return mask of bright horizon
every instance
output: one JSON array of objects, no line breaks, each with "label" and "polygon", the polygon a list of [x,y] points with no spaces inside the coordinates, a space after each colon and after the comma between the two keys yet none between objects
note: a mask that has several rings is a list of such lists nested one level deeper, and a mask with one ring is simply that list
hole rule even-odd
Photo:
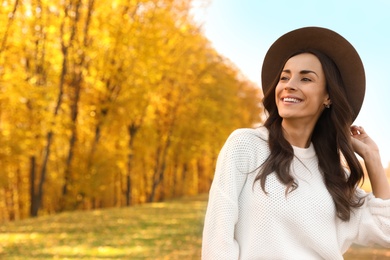
[{"label": "bright horizon", "polygon": [[197,18],[203,26],[204,33],[211,42],[216,50],[234,63],[248,79],[254,82],[260,87],[261,67],[266,52],[271,44],[279,37],[287,32],[300,27],[313,26],[325,27],[334,30],[346,38],[356,49],[360,55],[366,70],[366,93],[364,102],[360,112],[354,124],[363,126],[372,139],[377,143],[380,149],[383,167],[388,167],[390,160],[390,144],[388,136],[390,132],[390,100],[390,80],[387,76],[388,72],[387,64],[390,59],[390,36],[388,27],[390,20],[388,13],[390,9],[390,1],[383,0],[363,1],[338,1],[334,0],[324,1],[303,0],[299,1],[237,0],[211,0],[209,7]]}]

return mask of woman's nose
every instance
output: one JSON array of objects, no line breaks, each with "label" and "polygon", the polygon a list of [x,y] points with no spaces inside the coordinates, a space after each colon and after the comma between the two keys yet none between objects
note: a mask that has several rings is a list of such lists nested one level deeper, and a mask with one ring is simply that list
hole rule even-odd
[{"label": "woman's nose", "polygon": [[296,88],[290,81],[284,88],[284,90],[291,90],[289,91],[293,90],[296,90]]}]

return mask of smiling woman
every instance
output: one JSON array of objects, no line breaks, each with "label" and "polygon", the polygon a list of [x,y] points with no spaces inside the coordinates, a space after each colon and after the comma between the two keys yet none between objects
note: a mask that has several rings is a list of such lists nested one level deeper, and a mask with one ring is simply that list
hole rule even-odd
[{"label": "smiling woman", "polygon": [[[341,259],[352,243],[367,244],[377,243],[390,248],[390,187],[381,163],[378,148],[362,127],[350,126],[361,109],[365,91],[365,75],[363,65],[356,50],[345,38],[333,31],[318,27],[306,27],[289,32],[278,39],[270,48],[264,60],[262,72],[262,83],[264,94],[263,104],[268,113],[264,126],[254,129],[240,129],[233,132],[220,152],[211,189],[204,228],[202,258],[208,259]],[[357,186],[363,177],[363,171],[355,153],[364,158],[373,193],[367,194]]]},{"label": "smiling woman", "polygon": [[[230,59],[253,81],[261,85],[259,70],[268,48],[277,37],[292,29],[309,25],[313,25],[331,28],[345,36],[351,41],[358,50],[365,65],[368,86],[363,107],[355,121],[357,125],[364,124],[372,137],[378,142],[382,156],[382,165],[387,168],[390,158],[390,146],[387,141],[390,128],[390,120],[381,120],[388,117],[390,109],[390,104],[387,100],[390,93],[389,85],[383,81],[383,75],[387,74],[388,63],[390,56],[388,49],[390,45],[390,34],[385,33],[390,22],[390,17],[387,13],[390,7],[390,1],[383,0],[365,1],[356,1],[352,4],[348,1],[329,0],[325,1],[318,1],[302,0],[298,2],[285,0],[277,1],[239,1],[213,0],[208,10],[204,25],[206,34],[218,51]],[[382,122],[380,128],[376,125],[378,121]],[[330,20],[328,13],[333,14]]]}]

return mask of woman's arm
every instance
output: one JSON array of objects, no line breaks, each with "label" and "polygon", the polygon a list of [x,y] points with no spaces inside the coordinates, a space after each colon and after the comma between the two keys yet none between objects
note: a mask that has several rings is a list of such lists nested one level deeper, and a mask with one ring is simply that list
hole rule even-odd
[{"label": "woman's arm", "polygon": [[386,199],[390,199],[390,185],[386,176],[385,171],[382,165],[379,151],[378,147],[374,141],[370,138],[362,127],[356,126],[351,126],[352,140],[352,144],[355,151],[358,154],[362,157],[365,163],[368,174],[371,184],[373,193],[376,198]]},{"label": "woman's arm", "polygon": [[238,210],[238,198],[247,177],[249,171],[242,167],[247,164],[248,157],[253,154],[251,149],[254,137],[246,132],[248,130],[242,129],[235,131],[231,134],[221,150],[218,158],[214,177],[209,194],[209,199],[205,219],[202,242],[202,260],[232,259],[239,259],[239,245],[235,238],[235,226],[238,220],[239,211]]}]

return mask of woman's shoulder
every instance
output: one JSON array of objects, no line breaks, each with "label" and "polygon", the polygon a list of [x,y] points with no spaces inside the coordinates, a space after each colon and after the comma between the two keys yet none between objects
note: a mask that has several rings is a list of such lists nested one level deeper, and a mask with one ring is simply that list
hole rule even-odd
[{"label": "woman's shoulder", "polygon": [[265,127],[261,126],[256,128],[243,128],[237,129],[231,133],[226,142],[225,146],[232,148],[237,151],[237,150],[245,152],[248,152],[252,150],[257,151],[263,147],[268,145],[268,131]]},{"label": "woman's shoulder", "polygon": [[[259,161],[263,161],[269,155],[268,138],[268,131],[265,127],[261,126],[256,128],[243,128],[237,129],[231,133],[225,144],[223,149],[224,151],[223,153],[243,166],[242,170],[249,170],[253,168],[259,167]],[[244,166],[244,164],[248,163],[250,164]]]},{"label": "woman's shoulder", "polygon": [[268,131],[266,127],[262,126],[255,128],[240,128],[233,131],[230,135],[228,139],[229,140],[254,140],[254,139],[258,140],[259,138],[265,141],[268,140]]}]

